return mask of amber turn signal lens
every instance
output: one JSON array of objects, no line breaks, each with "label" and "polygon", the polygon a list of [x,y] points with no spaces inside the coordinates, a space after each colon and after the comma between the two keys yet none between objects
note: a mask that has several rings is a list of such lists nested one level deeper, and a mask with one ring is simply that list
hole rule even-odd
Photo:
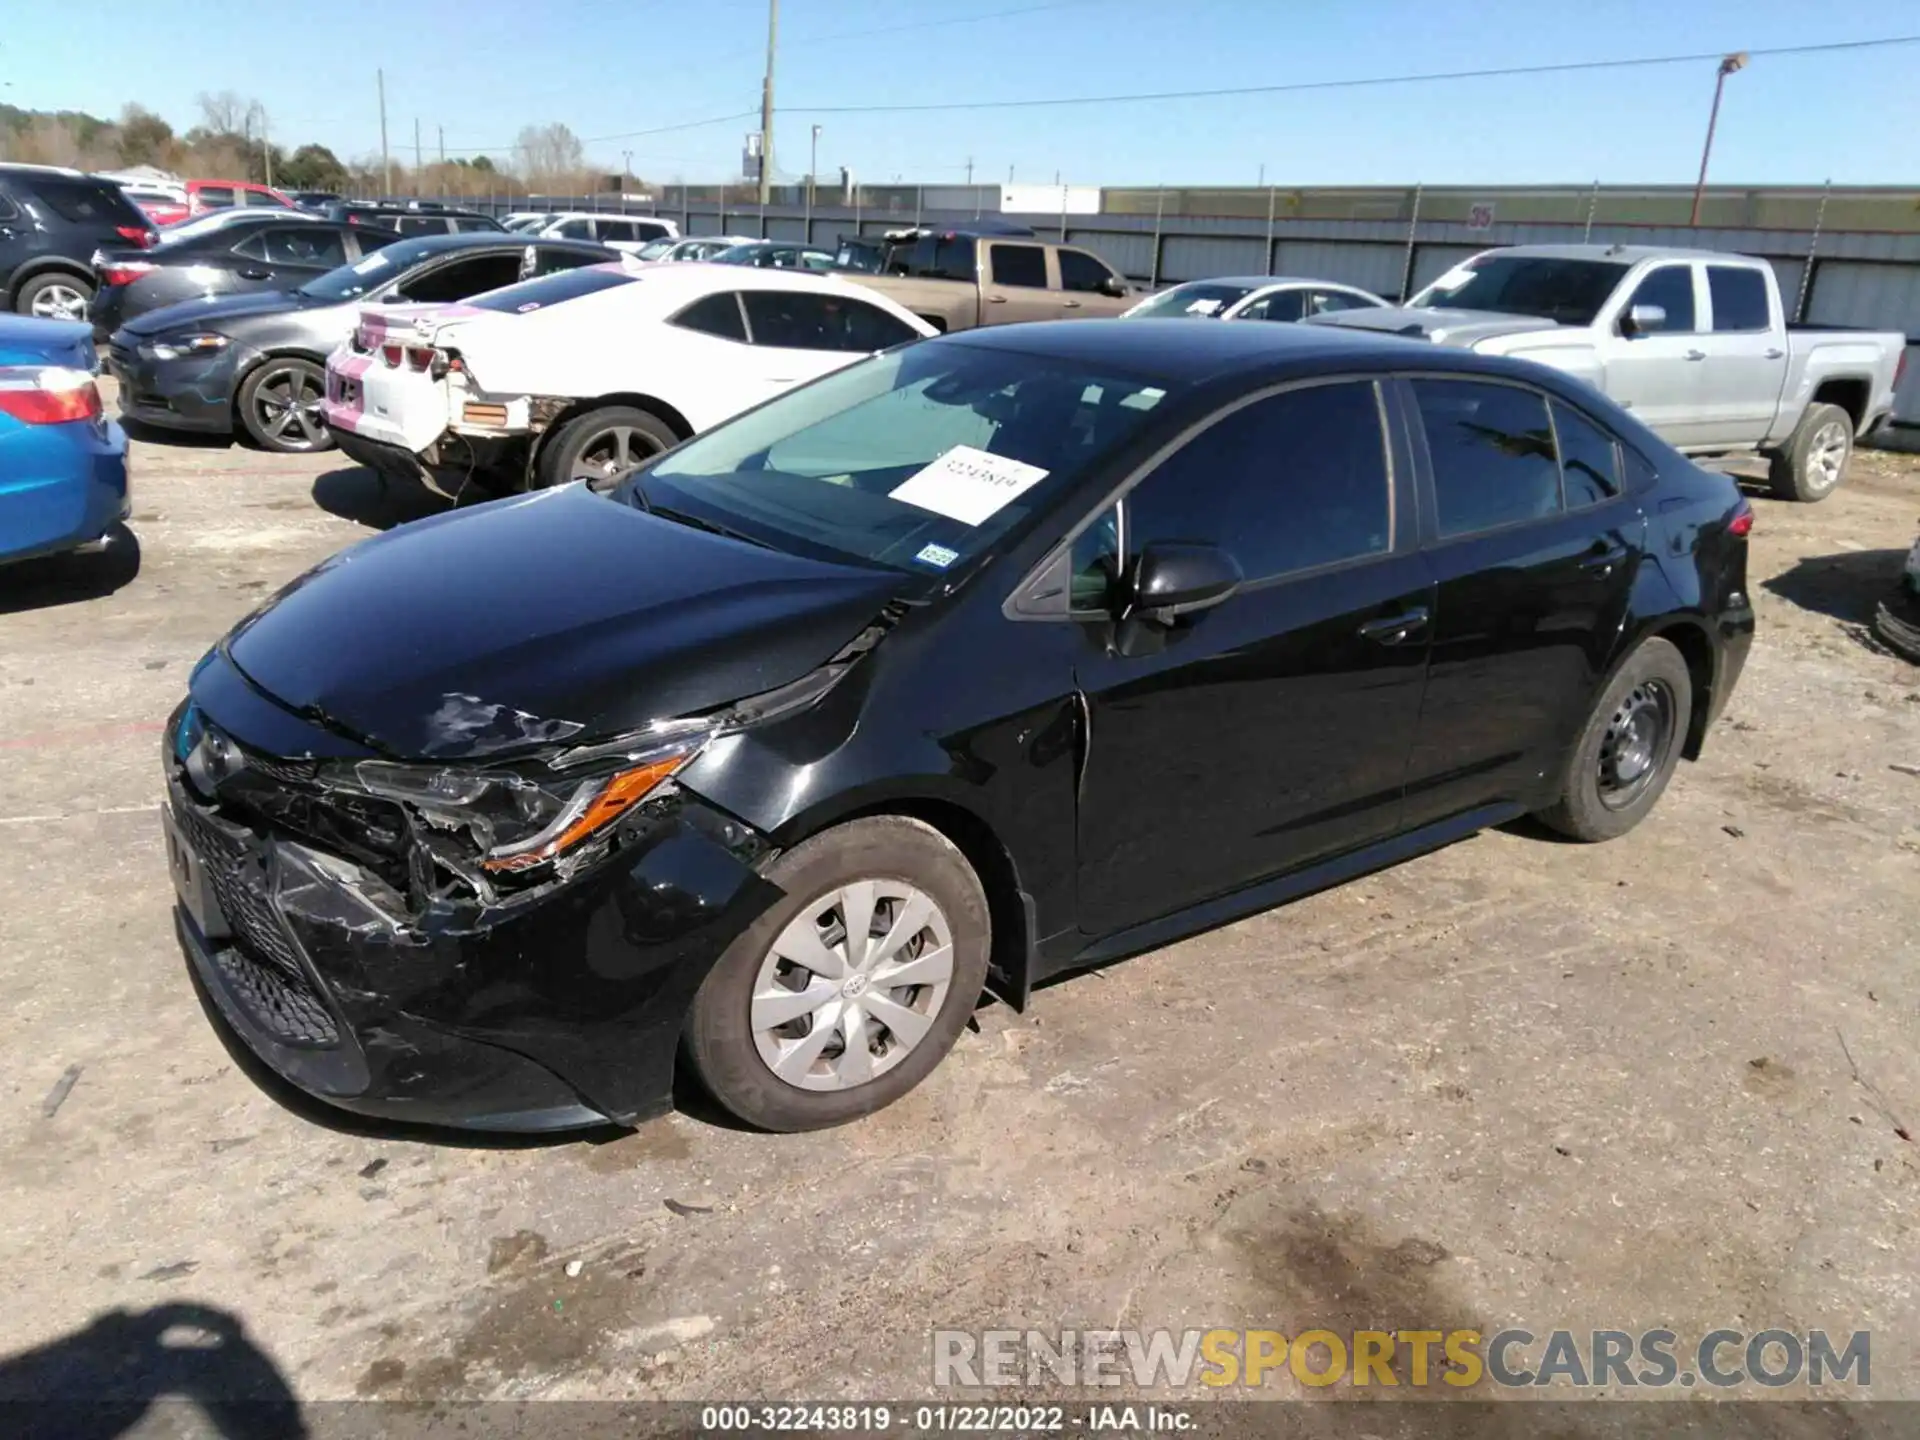
[{"label": "amber turn signal lens", "polygon": [[482,869],[494,872],[510,872],[536,866],[556,857],[612,823],[682,766],[691,755],[683,753],[615,774],[579,814],[558,833],[534,849],[482,861]]}]

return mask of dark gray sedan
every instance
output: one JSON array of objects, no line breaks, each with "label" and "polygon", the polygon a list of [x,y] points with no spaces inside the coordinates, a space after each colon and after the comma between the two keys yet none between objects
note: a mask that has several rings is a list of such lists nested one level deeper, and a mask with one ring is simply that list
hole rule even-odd
[{"label": "dark gray sedan", "polygon": [[456,302],[533,276],[619,259],[618,253],[591,243],[526,238],[497,232],[432,236],[396,242],[288,291],[195,300],[149,312],[112,334],[107,365],[118,381],[121,417],[156,427],[220,434],[241,430],[265,449],[286,452],[324,451],[334,443],[320,419],[327,355],[349,336],[363,304]]}]

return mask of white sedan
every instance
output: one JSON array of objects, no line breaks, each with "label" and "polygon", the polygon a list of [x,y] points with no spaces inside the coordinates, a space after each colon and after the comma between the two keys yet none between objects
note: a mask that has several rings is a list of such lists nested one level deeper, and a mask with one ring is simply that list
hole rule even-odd
[{"label": "white sedan", "polygon": [[329,358],[324,417],[346,456],[386,474],[416,478],[452,499],[471,481],[486,489],[530,488],[626,474],[651,456],[775,395],[882,350],[935,333],[926,322],[879,294],[834,276],[697,263],[659,265],[624,262],[543,275],[454,305],[377,305],[363,308],[353,338]]},{"label": "white sedan", "polygon": [[1353,286],[1301,277],[1256,276],[1252,277],[1224,277],[1186,282],[1156,293],[1128,310],[1121,318],[1198,318],[1239,320],[1295,321],[1349,309],[1385,307],[1387,302],[1379,296]]}]

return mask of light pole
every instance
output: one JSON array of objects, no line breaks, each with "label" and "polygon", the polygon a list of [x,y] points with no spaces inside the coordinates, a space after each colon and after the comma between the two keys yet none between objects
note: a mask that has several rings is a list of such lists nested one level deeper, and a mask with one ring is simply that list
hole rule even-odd
[{"label": "light pole", "polygon": [[1725,79],[1745,66],[1749,57],[1746,52],[1737,52],[1723,57],[1718,66],[1713,100],[1702,153],[1700,168],[1691,210],[1690,226],[1698,227],[1710,156]]},{"label": "light pole", "polygon": [[630,188],[630,182],[632,178],[631,164],[632,150],[623,150],[622,208],[624,208],[626,196]]},{"label": "light pole", "polygon": [[774,76],[777,30],[777,14],[778,0],[769,0],[767,55],[761,107],[761,151],[759,160],[758,199],[763,212],[770,201],[773,155]]},{"label": "light pole", "polygon": [[803,235],[804,243],[811,244],[813,240],[811,224],[815,195],[818,141],[822,132],[822,125],[814,124],[811,128],[811,138],[809,167],[807,175],[805,210],[803,225]]}]

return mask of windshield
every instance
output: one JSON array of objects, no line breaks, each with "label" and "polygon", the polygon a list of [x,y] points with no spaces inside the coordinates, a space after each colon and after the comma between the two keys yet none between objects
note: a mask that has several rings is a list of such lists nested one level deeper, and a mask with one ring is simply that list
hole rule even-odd
[{"label": "windshield", "polygon": [[664,258],[680,243],[670,239],[653,240],[642,246],[637,253],[637,259],[652,261]]},{"label": "windshield", "polygon": [[1413,307],[1449,308],[1541,317],[1566,325],[1590,325],[1629,268],[1625,263],[1532,256],[1489,254],[1471,260],[1436,280],[1410,302]]},{"label": "windshield", "polygon": [[354,262],[336,268],[299,287],[297,293],[311,298],[337,303],[353,300],[392,279],[441,247],[417,240],[394,243]]},{"label": "windshield", "polygon": [[791,552],[937,574],[971,559],[1070,486],[1088,466],[1128,437],[1164,399],[1167,391],[1136,378],[1099,373],[1070,362],[954,342],[917,344],[862,362],[785,396],[678,448],[631,478],[618,494],[630,502]]},{"label": "windshield", "polygon": [[1214,282],[1196,282],[1177,286],[1145,301],[1127,312],[1128,318],[1214,318],[1252,293],[1255,287]]},{"label": "windshield", "polygon": [[882,247],[876,243],[846,240],[842,239],[833,262],[838,268],[866,273],[882,273],[884,258]]}]

